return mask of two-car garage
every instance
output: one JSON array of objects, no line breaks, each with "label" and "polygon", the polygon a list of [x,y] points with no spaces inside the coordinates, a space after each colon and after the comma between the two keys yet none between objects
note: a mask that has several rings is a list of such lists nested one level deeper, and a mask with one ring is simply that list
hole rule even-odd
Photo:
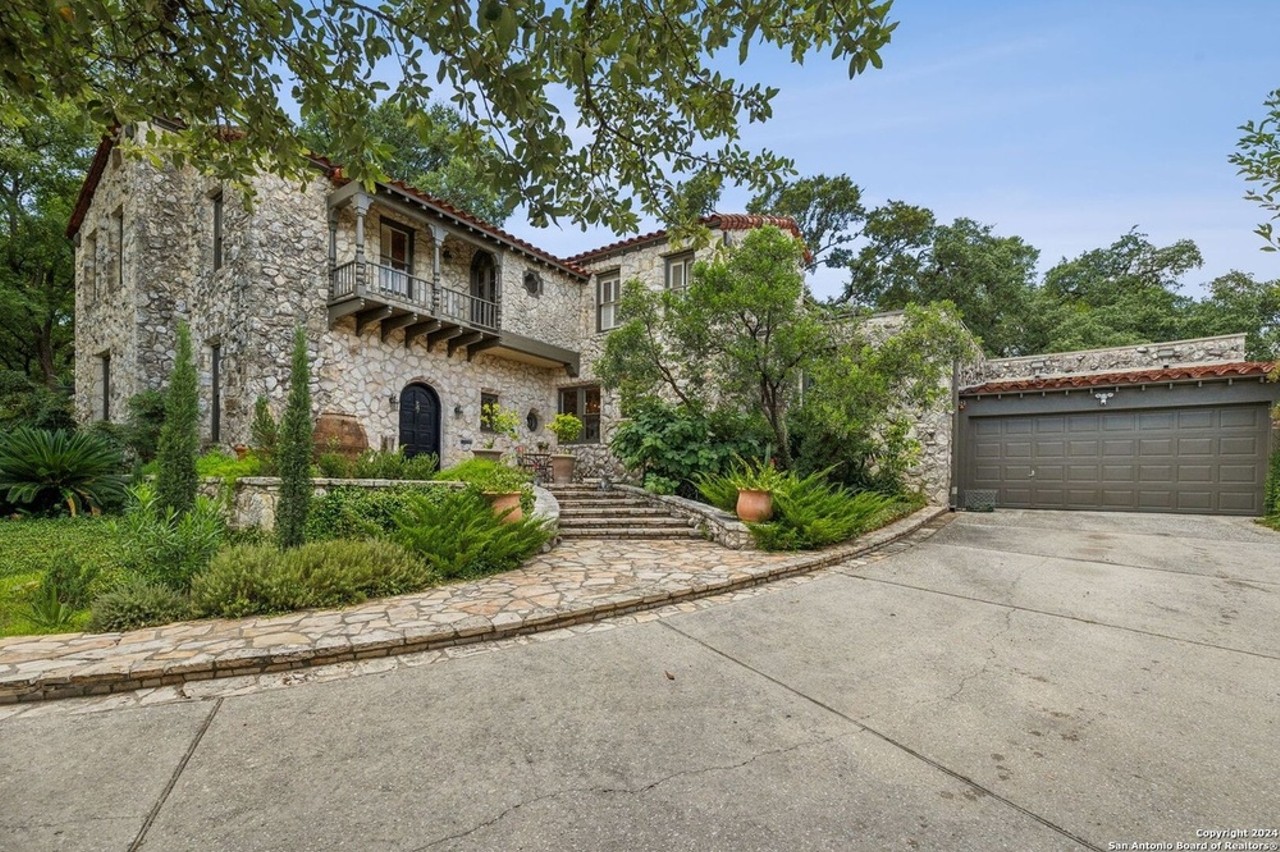
[{"label": "two-car garage", "polygon": [[1271,404],[1278,386],[1266,381],[1267,364],[1249,362],[1231,365],[987,383],[961,391],[958,420],[960,436],[956,473],[960,506],[992,501],[996,507],[1256,515],[1261,514],[1271,437]]}]

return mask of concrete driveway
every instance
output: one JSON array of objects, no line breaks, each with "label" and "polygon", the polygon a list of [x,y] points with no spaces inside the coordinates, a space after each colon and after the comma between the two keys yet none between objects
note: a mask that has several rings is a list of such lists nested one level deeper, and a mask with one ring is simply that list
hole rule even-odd
[{"label": "concrete driveway", "polygon": [[[1280,537],[1241,520],[1080,513],[1005,512],[960,516],[927,539],[732,603],[645,621],[630,616],[581,635],[459,656],[438,664],[205,700],[114,710],[92,700],[54,702],[0,722],[0,849],[195,849],[432,849],[1120,849],[1120,844],[1215,842],[1199,832],[1280,827]],[[1262,849],[1277,849],[1275,836],[1250,839]]]}]

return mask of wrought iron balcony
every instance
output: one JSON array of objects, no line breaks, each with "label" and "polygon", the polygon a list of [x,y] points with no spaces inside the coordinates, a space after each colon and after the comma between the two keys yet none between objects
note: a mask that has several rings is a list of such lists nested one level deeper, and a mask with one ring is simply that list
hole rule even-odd
[{"label": "wrought iron balcony", "polygon": [[328,308],[331,326],[344,316],[355,315],[357,335],[376,323],[385,341],[395,329],[404,329],[406,347],[417,337],[425,336],[428,347],[444,339],[449,342],[449,353],[462,346],[477,350],[493,344],[500,327],[499,302],[447,287],[435,285],[431,282],[390,266],[370,261],[355,260],[334,267],[328,272],[329,284]]}]

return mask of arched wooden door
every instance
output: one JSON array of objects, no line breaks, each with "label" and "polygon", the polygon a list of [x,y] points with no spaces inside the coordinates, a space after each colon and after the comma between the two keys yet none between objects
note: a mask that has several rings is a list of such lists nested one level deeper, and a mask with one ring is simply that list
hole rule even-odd
[{"label": "arched wooden door", "polygon": [[439,459],[441,452],[441,407],[439,397],[433,389],[424,384],[415,383],[406,386],[400,395],[399,408],[399,444],[405,456],[410,457],[424,453],[434,454]]}]

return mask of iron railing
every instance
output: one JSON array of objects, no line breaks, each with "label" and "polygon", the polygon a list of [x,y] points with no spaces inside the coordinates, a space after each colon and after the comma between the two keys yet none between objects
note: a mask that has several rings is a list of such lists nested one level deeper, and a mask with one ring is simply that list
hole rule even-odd
[{"label": "iron railing", "polygon": [[498,330],[500,315],[498,302],[446,287],[433,288],[431,282],[390,266],[373,262],[353,260],[332,268],[329,273],[331,302],[353,297],[359,297],[401,304],[441,320],[486,330]]}]

